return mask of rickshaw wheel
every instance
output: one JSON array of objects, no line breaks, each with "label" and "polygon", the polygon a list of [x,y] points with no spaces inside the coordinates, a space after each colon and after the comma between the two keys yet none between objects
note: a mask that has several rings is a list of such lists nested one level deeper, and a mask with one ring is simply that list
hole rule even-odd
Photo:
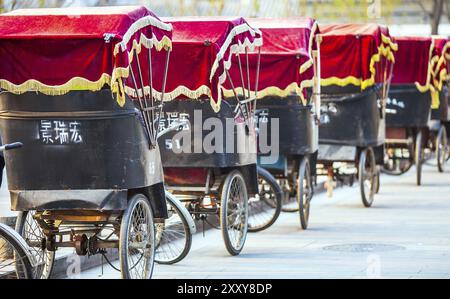
[{"label": "rickshaw wheel", "polygon": [[251,232],[258,232],[266,229],[273,225],[280,215],[283,196],[281,188],[272,174],[263,168],[257,167],[258,175],[259,194],[256,194],[255,197],[250,198],[248,204],[249,208],[248,231]]},{"label": "rickshaw wheel", "polygon": [[27,254],[29,252],[28,248],[17,239],[21,237],[15,231],[5,225],[0,224],[0,279],[33,279],[33,271],[30,259]]},{"label": "rickshaw wheel", "polygon": [[416,136],[414,161],[416,166],[416,182],[419,187],[421,185],[422,171],[422,167],[424,154],[423,141],[423,136],[422,131],[419,131]]},{"label": "rickshaw wheel", "polygon": [[242,175],[238,170],[233,170],[226,178],[223,184],[221,194],[221,199],[220,220],[222,235],[227,251],[234,256],[240,253],[244,246],[248,230],[248,195],[245,181]]},{"label": "rickshaw wheel", "polygon": [[42,243],[42,240],[46,238],[46,237],[42,229],[38,223],[33,217],[36,211],[26,211],[19,213],[16,222],[16,230],[26,241],[30,246],[30,251],[34,258],[36,262],[35,266],[33,270],[33,277],[36,279],[46,279],[50,278],[53,268],[55,257],[55,251],[50,251],[45,248],[41,247],[31,246],[30,243]]},{"label": "rickshaw wheel", "polygon": [[150,279],[152,275],[155,255],[155,237],[153,215],[151,206],[147,197],[141,194],[136,194],[128,201],[128,207],[125,211],[122,217],[120,231],[119,250],[122,278],[127,279]]},{"label": "rickshaw wheel", "polygon": [[359,162],[358,176],[359,180],[361,196],[363,203],[365,207],[371,207],[373,203],[374,199],[375,192],[376,186],[376,177],[377,173],[376,167],[375,156],[372,148],[367,148],[361,151]]},{"label": "rickshaw wheel", "polygon": [[177,206],[171,202],[171,200],[166,195],[166,200],[169,219],[166,219],[164,223],[157,223],[155,226],[155,233],[156,237],[155,244],[156,244],[155,261],[159,264],[174,264],[184,259],[189,252],[192,244],[192,235],[187,221]]},{"label": "rickshaw wheel", "polygon": [[441,172],[441,173],[445,171],[444,166],[447,159],[448,150],[448,143],[447,134],[445,126],[441,126],[438,133],[436,140],[436,154],[438,171]]},{"label": "rickshaw wheel", "polygon": [[306,230],[308,226],[309,221],[310,209],[310,204],[312,197],[313,193],[311,175],[309,160],[306,156],[302,160],[299,171],[298,187],[297,188],[298,190],[297,197],[299,208],[300,221],[302,229]]}]

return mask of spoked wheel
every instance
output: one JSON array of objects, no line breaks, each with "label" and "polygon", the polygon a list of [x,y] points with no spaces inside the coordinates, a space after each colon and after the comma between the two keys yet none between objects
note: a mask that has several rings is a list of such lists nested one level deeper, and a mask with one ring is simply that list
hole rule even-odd
[{"label": "spoked wheel", "polygon": [[445,126],[441,125],[436,140],[436,154],[438,171],[442,173],[442,172],[446,171],[445,170],[444,166],[447,159],[448,151],[449,151],[448,144],[447,134]]},{"label": "spoked wheel", "polygon": [[280,215],[283,197],[281,189],[273,175],[266,170],[258,166],[258,183],[259,193],[249,199],[249,207],[248,232],[256,232],[264,230],[270,227],[277,219]]},{"label": "spoked wheel", "polygon": [[299,171],[298,190],[297,196],[299,208],[300,220],[302,229],[306,230],[308,226],[310,211],[310,203],[312,198],[313,191],[310,166],[308,157],[304,157],[302,160]]},{"label": "spoked wheel", "polygon": [[231,255],[238,255],[244,247],[248,229],[248,195],[245,181],[242,175],[239,171],[235,170],[228,175],[225,180],[222,187],[221,198],[220,221],[223,239],[227,250]]},{"label": "spoked wheel", "polygon": [[0,279],[33,279],[32,265],[29,256],[31,254],[25,243],[20,240],[21,236],[13,230],[5,225],[0,224]]},{"label": "spoked wheel", "polygon": [[155,224],[156,242],[156,246],[155,261],[160,264],[174,264],[184,259],[190,250],[192,242],[192,234],[187,220],[184,215],[177,206],[173,203],[171,198],[166,195],[166,201],[167,205],[168,217],[164,222]]},{"label": "spoked wheel", "polygon": [[416,182],[419,187],[421,185],[422,171],[422,166],[424,159],[423,135],[422,131],[419,131],[416,136],[415,149],[415,157],[414,161],[416,166]]},{"label": "spoked wheel", "polygon": [[35,261],[34,274],[34,278],[39,279],[48,279],[51,275],[55,258],[55,251],[50,251],[46,249],[44,241],[46,237],[42,229],[38,223],[33,217],[35,215],[35,211],[20,212],[16,221],[16,231],[23,237],[30,248],[31,253]]},{"label": "spoked wheel", "polygon": [[122,217],[120,230],[119,251],[122,278],[127,279],[150,279],[152,275],[155,253],[155,240],[153,216],[152,210],[148,198],[141,194],[137,194],[130,199],[128,206]]},{"label": "spoked wheel", "polygon": [[362,150],[360,155],[359,164],[358,175],[360,187],[361,196],[363,203],[365,207],[369,207],[373,204],[375,192],[376,192],[377,184],[376,180],[377,174],[375,156],[372,148],[366,148]]}]

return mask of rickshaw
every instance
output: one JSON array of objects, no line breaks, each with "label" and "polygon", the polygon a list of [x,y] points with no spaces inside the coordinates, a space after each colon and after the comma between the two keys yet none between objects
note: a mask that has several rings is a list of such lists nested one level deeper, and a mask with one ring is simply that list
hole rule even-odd
[{"label": "rickshaw", "polygon": [[[165,18],[164,21],[172,24],[174,28],[173,42],[174,48],[171,58],[164,108],[160,119],[161,129],[176,125],[178,129],[169,133],[159,140],[166,185],[167,189],[186,205],[195,220],[203,221],[203,224],[217,227],[217,215],[226,249],[232,255],[238,255],[244,247],[247,233],[248,209],[248,196],[258,192],[256,165],[256,141],[253,118],[255,103],[253,94],[246,98],[235,97],[231,99],[223,97],[221,87],[227,79],[231,79],[229,75],[230,69],[237,66],[232,61],[231,57],[253,51],[262,45],[262,38],[260,32],[248,25],[244,18],[226,18],[186,17],[184,18]],[[231,83],[234,90],[242,86],[240,81]],[[235,101],[237,109],[232,108]]]},{"label": "rickshaw", "polygon": [[[318,32],[318,26],[314,19],[306,18],[289,18],[287,19],[253,19],[249,21],[251,25],[261,30],[264,37],[264,45],[261,50],[261,60],[258,62],[256,55],[251,55],[249,61],[251,75],[260,66],[258,99],[257,120],[260,140],[258,157],[259,165],[275,177],[280,187],[271,189],[272,197],[278,192],[283,193],[282,210],[289,212],[299,212],[301,226],[304,230],[308,226],[310,203],[313,194],[312,177],[315,167],[312,157],[317,156],[318,144],[318,126],[320,103],[318,77],[319,65],[319,44],[316,39]],[[260,196],[250,201],[249,212],[255,216],[249,218],[249,228],[266,228],[275,222],[277,215],[275,201],[270,201],[265,197],[270,179],[266,179],[266,183],[260,187]],[[307,87],[316,82],[314,95],[307,94]],[[272,152],[264,148],[263,144],[271,144]],[[235,70],[231,77],[239,79],[239,73]]]},{"label": "rickshaw", "polygon": [[340,24],[338,25],[321,25],[320,30],[322,38],[321,47],[321,106],[319,132],[319,146],[317,175],[326,175],[328,179],[326,185],[329,196],[333,195],[334,180],[352,185],[355,178],[359,181],[360,192],[362,201],[365,207],[370,207],[379,188],[379,170],[378,165],[383,165],[383,150],[385,131],[385,102],[388,93],[394,60],[393,52],[397,47],[392,41],[387,28],[374,24]]},{"label": "rickshaw", "polygon": [[78,255],[104,254],[109,250],[118,250],[122,278],[150,278],[153,270],[155,245],[154,223],[163,222],[167,215],[162,167],[156,138],[158,130],[157,113],[161,108],[171,47],[171,25],[164,23],[145,7],[99,7],[95,8],[27,9],[14,11],[0,16],[0,52],[2,59],[0,66],[0,132],[4,142],[21,141],[24,147],[5,153],[8,183],[12,210],[20,211],[16,229],[31,248],[36,263],[35,278],[48,278],[52,270],[56,249],[73,247]]},{"label": "rickshaw", "polygon": [[431,91],[433,90],[431,78],[431,60],[433,52],[433,43],[431,37],[396,37],[395,40],[398,45],[398,51],[395,55],[396,61],[393,72],[392,84],[386,106],[386,156],[383,171],[388,174],[395,175],[400,175],[406,172],[415,164],[416,168],[416,184],[421,186],[422,165],[424,161],[424,149],[428,134],[428,126],[431,110]]},{"label": "rickshaw", "polygon": [[435,152],[438,171],[440,172],[444,172],[446,162],[450,156],[449,142],[450,134],[450,112],[449,108],[450,100],[449,94],[450,70],[450,38],[439,36],[433,36],[434,48],[434,52],[432,60],[432,77],[434,90],[432,92],[431,120],[429,126],[430,133],[427,146],[431,150]]}]

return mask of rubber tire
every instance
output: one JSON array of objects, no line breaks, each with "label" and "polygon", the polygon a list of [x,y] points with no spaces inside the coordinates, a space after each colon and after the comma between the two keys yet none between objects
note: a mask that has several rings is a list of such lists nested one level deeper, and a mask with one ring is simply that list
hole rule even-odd
[{"label": "rubber tire", "polygon": [[[122,216],[120,229],[119,244],[119,255],[121,270],[121,274],[123,279],[132,279],[129,272],[123,270],[128,268],[128,258],[127,260],[128,252],[128,227],[129,227],[134,208],[141,202],[145,202],[148,207],[150,212],[149,217],[150,215],[150,227],[154,228],[153,213],[151,205],[148,199],[145,195],[141,194],[135,194],[128,202],[128,207],[124,212]],[[155,232],[153,232],[153,241],[152,247],[153,251],[153,261],[147,279],[151,279],[154,267],[155,249]]]},{"label": "rubber tire", "polygon": [[[264,225],[255,229],[249,227],[248,230],[249,233],[259,232],[267,229],[275,223],[279,216],[281,212],[282,205],[283,193],[281,188],[277,182],[275,178],[270,172],[265,169],[261,167],[257,167],[258,178],[259,177],[261,177],[270,185],[271,189],[275,191],[275,195],[276,203],[275,212],[271,220]],[[249,207],[250,209],[250,204]]]},{"label": "rubber tire", "polygon": [[[441,125],[436,140],[436,154],[438,171],[442,173],[445,171],[445,165],[448,146],[448,142],[446,129],[445,126]],[[439,146],[442,145],[442,147]]]},{"label": "rubber tire", "polygon": [[33,268],[26,252],[28,250],[25,248],[23,248],[22,244],[16,240],[16,239],[9,231],[9,227],[4,226],[0,225],[0,235],[2,239],[3,239],[10,244],[14,251],[14,253],[19,255],[23,260],[24,271],[25,277],[22,279],[33,279]]},{"label": "rubber tire", "polygon": [[184,248],[180,255],[176,258],[172,260],[166,261],[158,261],[155,253],[155,262],[159,264],[168,265],[174,264],[179,262],[185,258],[188,254],[190,251],[192,244],[192,236],[190,228],[188,222],[184,216],[176,205],[174,205],[168,201],[166,196],[166,198],[167,204],[174,208],[176,212],[179,216],[181,219],[183,226],[185,232],[186,238],[184,245]]},{"label": "rubber tire", "polygon": [[415,147],[414,160],[414,161],[416,165],[416,183],[419,187],[420,186],[422,182],[422,174],[423,154],[424,149],[423,146],[423,134],[421,130],[417,133],[416,138]]},{"label": "rubber tire", "polygon": [[[51,252],[46,250],[44,251],[47,251],[46,256],[48,260],[48,271],[47,269],[45,274],[43,270],[41,273],[34,273],[34,278],[37,279],[49,279],[51,276],[53,271],[55,258],[55,251]],[[16,225],[15,229],[18,233],[20,235],[25,239],[24,232],[25,222],[28,215],[29,211],[23,211],[18,214],[16,221]],[[34,268],[33,271],[36,271],[36,268]],[[36,225],[38,225],[39,226],[40,225],[36,223]]]},{"label": "rubber tire", "polygon": [[[227,250],[230,255],[235,256],[239,255],[243,248],[244,247],[248,231],[248,196],[246,184],[245,180],[240,171],[235,170],[229,173],[225,179],[221,189],[221,195],[220,202],[221,200],[220,217],[220,223],[222,235],[225,246]],[[228,201],[228,194],[231,184],[235,177],[241,180],[243,184],[244,200],[245,207],[246,211],[244,227],[243,241],[240,248],[234,248],[232,244],[228,233],[227,226],[227,216],[228,208],[223,207],[227,207]]]},{"label": "rubber tire", "polygon": [[376,165],[374,153],[372,148],[366,148],[361,151],[359,162],[358,171],[358,176],[360,188],[361,198],[364,206],[368,208],[372,206],[374,200],[375,190],[376,186],[374,185],[376,178],[375,179],[376,173],[372,179],[372,183],[370,193],[368,198],[365,192],[364,184],[365,170],[365,165],[368,158],[370,158],[372,163],[370,164],[374,171],[376,171]]},{"label": "rubber tire", "polygon": [[[313,188],[312,184],[311,171],[308,157],[304,157],[301,162],[299,169],[299,177],[297,183],[297,190],[298,188],[297,198],[299,206],[299,215],[301,227],[304,230],[308,229],[310,210],[310,204],[313,194]],[[310,191],[310,197],[307,199],[308,203],[307,212],[305,215],[305,209],[303,199],[303,195],[305,191],[302,181],[306,179],[309,183]]]}]

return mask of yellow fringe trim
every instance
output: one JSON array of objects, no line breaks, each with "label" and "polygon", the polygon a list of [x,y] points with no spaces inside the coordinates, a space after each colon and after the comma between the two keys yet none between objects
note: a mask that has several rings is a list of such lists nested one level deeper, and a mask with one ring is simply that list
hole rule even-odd
[{"label": "yellow fringe trim", "polygon": [[51,96],[61,95],[65,94],[71,91],[86,90],[97,91],[101,89],[105,84],[109,85],[111,81],[111,77],[109,74],[103,73],[98,81],[91,81],[87,79],[80,77],[74,77],[64,84],[60,85],[54,86],[47,85],[37,80],[33,79],[28,80],[25,82],[18,85],[12,83],[4,79],[0,79],[0,88],[12,93],[17,94],[22,94],[29,91],[37,91],[47,95],[53,95]]},{"label": "yellow fringe trim", "polygon": [[[257,95],[257,99],[261,99],[269,96],[286,97],[292,95],[298,96],[302,103],[306,106],[309,102],[304,98],[303,91],[305,87],[307,87],[309,81],[313,80],[304,80],[300,86],[295,82],[288,85],[285,89],[281,89],[275,86],[266,87],[265,89],[258,91]],[[224,92],[224,97],[234,97],[234,93],[233,90],[229,89],[222,88],[223,94]],[[248,89],[237,88],[236,94],[239,96],[242,96],[244,90],[245,95],[248,95]],[[250,90],[250,94],[255,94],[255,91]]]}]

